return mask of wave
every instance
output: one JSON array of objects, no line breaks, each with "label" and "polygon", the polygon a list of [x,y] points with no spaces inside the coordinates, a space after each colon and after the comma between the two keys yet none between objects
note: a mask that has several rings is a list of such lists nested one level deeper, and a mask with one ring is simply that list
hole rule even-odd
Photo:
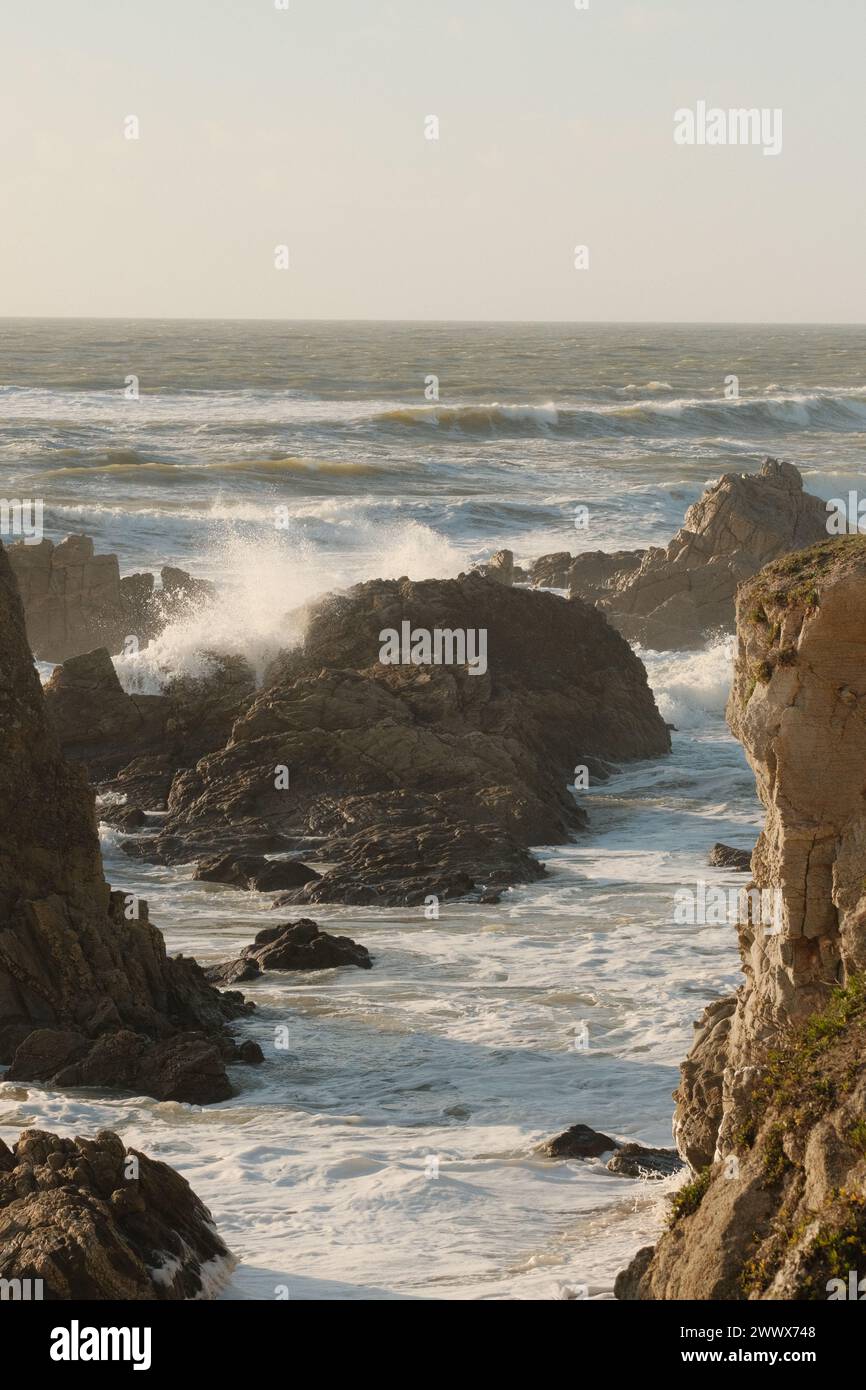
[{"label": "wave", "polygon": [[57,478],[66,476],[119,473],[149,476],[155,473],[171,475],[177,480],[203,474],[261,474],[276,475],[284,473],[332,476],[376,476],[388,472],[387,468],[366,460],[338,460],[310,457],[289,456],[257,459],[222,459],[199,463],[149,460],[134,450],[93,454],[86,462],[39,469],[40,478]]},{"label": "wave", "polygon": [[547,433],[577,438],[596,438],[607,436],[729,437],[747,433],[810,429],[862,430],[866,420],[866,391],[825,393],[817,392],[726,399],[702,397],[661,400],[642,399],[627,403],[567,406],[552,403],[513,405],[501,403],[404,407],[383,411],[373,417],[375,423],[387,427],[430,428],[473,433]]},{"label": "wave", "polygon": [[[541,402],[463,401],[454,403],[407,404],[378,399],[318,399],[282,391],[204,393],[169,392],[142,397],[137,403],[119,401],[116,392],[38,391],[5,387],[1,432],[5,447],[26,445],[28,453],[34,446],[33,423],[43,426],[34,447],[46,449],[45,439],[56,441],[50,452],[70,464],[75,457],[55,448],[65,432],[111,427],[129,438],[131,429],[136,431],[131,447],[102,452],[103,467],[156,467],[179,446],[182,456],[189,457],[189,441],[245,441],[247,451],[262,447],[262,458],[233,459],[234,468],[318,469],[352,467],[338,462],[292,455],[265,454],[265,447],[249,443],[283,428],[309,433],[371,430],[390,432],[431,430],[472,435],[543,435],[568,438],[746,436],[761,432],[777,435],[782,430],[862,431],[866,421],[866,388],[816,387],[808,390],[760,389],[731,401],[720,396],[672,397],[670,382],[652,381],[615,388],[620,399],[610,402],[611,387],[597,389],[604,399]],[[153,437],[156,457],[141,453],[138,441]]]},{"label": "wave", "polygon": [[357,548],[340,562],[322,552],[303,535],[297,522],[290,530],[264,535],[258,526],[254,535],[213,534],[205,568],[222,576],[219,592],[170,625],[137,655],[113,658],[121,683],[129,693],[159,694],[173,676],[201,677],[211,670],[215,654],[246,657],[260,681],[269,663],[282,650],[298,642],[304,633],[300,610],[314,598],[331,590],[347,588],[361,577],[422,579],[452,577],[467,567],[466,556],[439,533],[417,521],[383,524],[355,515],[353,542]]},{"label": "wave", "polygon": [[680,729],[699,729],[705,727],[708,717],[722,721],[731,687],[735,641],[734,636],[726,636],[710,643],[700,651],[676,652],[660,652],[637,647],[637,653],[646,667],[650,684],[662,717]]},{"label": "wave", "polygon": [[489,404],[437,405],[393,408],[376,414],[373,418],[376,423],[416,426],[423,425],[477,432],[491,431],[500,426],[521,428],[552,429],[559,422],[559,412],[553,403],[538,405],[505,404],[494,402]]}]

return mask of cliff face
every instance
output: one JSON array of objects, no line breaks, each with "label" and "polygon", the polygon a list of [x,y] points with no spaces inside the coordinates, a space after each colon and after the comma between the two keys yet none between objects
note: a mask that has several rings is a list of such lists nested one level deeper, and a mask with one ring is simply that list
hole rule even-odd
[{"label": "cliff face", "polygon": [[737,608],[739,642],[728,720],[745,747],[767,818],[752,860],[755,886],[781,893],[779,926],[744,920],[738,928],[745,982],[734,999],[713,1003],[703,1017],[677,1093],[675,1130],[678,1146],[700,1177],[676,1201],[676,1218],[653,1252],[643,1250],[616,1284],[620,1298],[828,1298],[833,1278],[846,1281],[850,1270],[866,1275],[866,1029],[866,641],[866,539],[851,537],[822,543],[772,564],[739,590]]},{"label": "cliff face", "polygon": [[138,903],[136,917],[121,894],[112,894],[103,877],[93,802],[82,771],[65,762],[46,713],[45,702],[26,639],[22,607],[6,555],[0,545],[0,1015],[0,1064],[11,1063],[9,1078],[52,1081],[61,1085],[131,1086],[161,1098],[206,1102],[231,1095],[224,1066],[234,1047],[223,1035],[223,1021],[240,1011],[239,996],[224,997],[208,985],[194,961],[168,959],[161,934],[148,922],[146,904]]}]

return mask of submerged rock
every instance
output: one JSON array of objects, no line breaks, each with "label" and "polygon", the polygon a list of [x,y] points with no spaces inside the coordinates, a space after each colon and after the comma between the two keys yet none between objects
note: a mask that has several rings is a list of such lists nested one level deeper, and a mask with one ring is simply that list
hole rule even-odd
[{"label": "submerged rock", "polygon": [[781,895],[779,929],[747,918],[737,928],[746,978],[736,996],[711,1004],[700,1024],[676,1097],[675,1133],[679,1150],[689,1161],[696,1178],[676,1194],[672,1224],[649,1257],[644,1249],[617,1282],[618,1297],[652,1299],[817,1299],[844,1296],[845,1271],[866,1266],[866,1145],[866,813],[862,774],[866,761],[866,630],[855,616],[866,610],[866,537],[830,540],[768,566],[738,593],[738,646],[728,718],[751,763],[767,818],[751,860],[756,887]]},{"label": "submerged rock", "polygon": [[207,978],[214,983],[224,985],[250,981],[269,970],[320,970],[350,965],[365,969],[372,968],[372,960],[367,949],[345,936],[336,936],[320,931],[316,923],[307,918],[294,922],[279,924],[259,932],[250,946],[246,947],[238,959],[210,967],[206,972]]},{"label": "submerged rock", "polygon": [[223,1059],[233,1051],[224,1024],[246,1010],[238,995],[222,995],[210,986],[194,961],[168,958],[161,933],[149,922],[146,903],[110,889],[103,877],[93,800],[81,770],[65,762],[48,718],[43,693],[26,640],[22,608],[4,550],[0,547],[0,872],[0,1064],[12,1064],[13,1073],[31,1080],[55,1080],[57,1084],[128,1085],[157,1096],[205,1103],[231,1094]]},{"label": "submerged rock", "polygon": [[93,1139],[63,1137],[33,1129],[23,1131],[11,1150],[0,1139],[0,1280],[31,1280],[31,1297],[36,1297],[33,1281],[41,1281],[40,1295],[45,1300],[181,1300],[212,1296],[229,1276],[235,1260],[214,1228],[212,1217],[184,1179],[170,1167],[126,1146],[116,1134],[103,1130]]}]

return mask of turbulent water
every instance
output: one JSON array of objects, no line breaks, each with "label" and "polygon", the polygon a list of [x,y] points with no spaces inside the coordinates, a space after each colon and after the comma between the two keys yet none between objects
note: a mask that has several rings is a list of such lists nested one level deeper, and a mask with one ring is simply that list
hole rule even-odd
[{"label": "turbulent water", "polygon": [[[714,840],[750,846],[760,822],[752,778],[721,717],[730,679],[731,643],[717,640],[700,653],[642,653],[662,714],[677,726],[672,757],[634,766],[584,797],[592,830],[575,845],[539,850],[549,869],[543,882],[509,892],[498,907],[447,904],[437,922],[417,910],[317,909],[317,917],[366,943],[377,958],[374,970],[268,977],[248,989],[260,1009],[242,1028],[264,1045],[266,1066],[238,1070],[238,1098],[210,1108],[0,1085],[0,1134],[8,1140],[27,1124],[77,1133],[108,1125],[187,1175],[241,1261],[224,1298],[556,1298],[609,1296],[616,1270],[659,1228],[666,1186],[610,1176],[601,1162],[551,1164],[533,1156],[533,1145],[577,1121],[648,1144],[670,1144],[671,1093],[701,1005],[738,982],[738,956],[730,927],[673,925],[673,892],[698,880],[743,881],[704,867]],[[754,471],[768,452],[797,463],[811,492],[840,497],[859,484],[866,405],[862,375],[866,329],[841,327],[49,322],[0,323],[0,498],[44,498],[47,536],[83,530],[120,557],[123,572],[175,562],[221,584],[220,608],[169,630],[137,663],[117,661],[128,688],[157,689],[166,672],[197,670],[208,645],[245,653],[260,666],[285,638],[285,612],[315,593],[365,577],[449,577],[507,544],[520,562],[552,550],[613,549],[666,543],[707,481],[725,471]],[[105,831],[106,874],[116,886],[145,895],[170,947],[207,961],[226,957],[269,921],[269,901],[128,860]],[[273,1046],[284,1025],[289,1047]]]}]

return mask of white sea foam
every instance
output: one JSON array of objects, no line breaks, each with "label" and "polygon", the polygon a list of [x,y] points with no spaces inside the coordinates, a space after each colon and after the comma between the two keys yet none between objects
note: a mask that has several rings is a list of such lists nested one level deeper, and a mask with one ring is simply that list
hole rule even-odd
[{"label": "white sea foam", "polygon": [[708,719],[722,719],[731,686],[735,639],[731,636],[720,639],[695,652],[658,652],[637,647],[637,653],[644,662],[660,713],[679,729],[699,729],[706,726]]},{"label": "white sea foam", "polygon": [[356,550],[338,563],[298,535],[296,523],[283,531],[257,529],[253,535],[240,535],[231,529],[212,540],[209,568],[217,567],[223,577],[215,598],[201,601],[182,617],[170,623],[157,638],[137,654],[116,656],[115,665],[125,690],[145,694],[159,693],[172,676],[201,677],[210,671],[215,654],[246,657],[261,680],[267,666],[279,651],[297,643],[303,635],[303,621],[297,610],[322,593],[347,587],[362,578],[453,578],[466,565],[465,556],[443,536],[415,520],[381,526],[361,516],[353,540]]}]

